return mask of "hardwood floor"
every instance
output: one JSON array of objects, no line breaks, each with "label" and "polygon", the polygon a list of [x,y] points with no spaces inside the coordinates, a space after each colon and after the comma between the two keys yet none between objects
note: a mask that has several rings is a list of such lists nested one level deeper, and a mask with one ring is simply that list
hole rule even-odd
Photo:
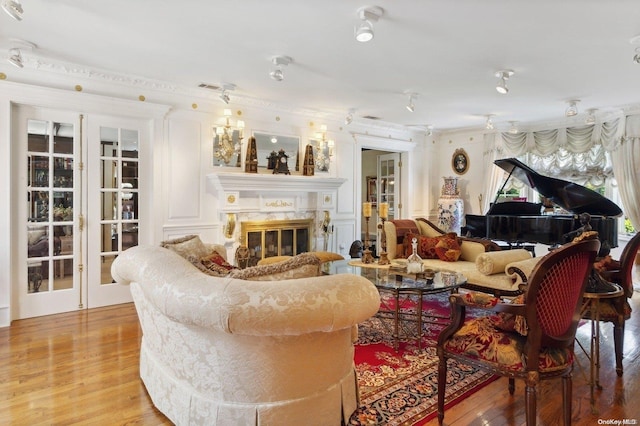
[{"label": "hardwood floor", "polygon": [[[162,425],[171,423],[155,409],[139,378],[138,357],[141,334],[135,309],[132,303],[108,307],[16,321],[11,326],[0,330],[0,425],[71,425],[76,424],[99,425]],[[634,311],[625,331],[624,375],[620,378],[615,375],[612,328],[609,323],[602,326],[600,382],[604,389],[596,392],[595,412],[590,408],[589,366],[587,357],[577,348],[578,363],[574,372],[573,401],[573,420],[575,425],[617,424],[604,422],[629,419],[629,424],[640,424],[640,367],[637,363],[640,356],[640,293],[636,292],[631,302]],[[524,409],[523,384],[518,382],[514,397],[508,394],[506,379],[499,379],[445,412],[445,422],[449,425],[524,425]],[[561,425],[561,404],[560,381],[547,381],[540,386],[538,401],[539,425]],[[587,348],[590,336],[588,325],[579,330],[579,339]],[[427,425],[437,425],[437,419]]]}]

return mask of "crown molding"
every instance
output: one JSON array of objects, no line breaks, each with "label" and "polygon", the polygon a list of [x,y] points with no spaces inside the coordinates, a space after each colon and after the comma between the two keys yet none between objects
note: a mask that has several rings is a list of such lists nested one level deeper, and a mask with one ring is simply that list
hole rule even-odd
[{"label": "crown molding", "polygon": [[[217,104],[219,92],[208,89],[174,84],[169,82],[115,72],[57,60],[47,57],[30,54],[24,61],[25,67],[41,72],[55,73],[71,80],[83,79],[110,85],[117,85],[147,91],[153,91],[188,98],[190,102],[203,100]],[[241,94],[233,91],[233,104],[242,107],[257,108],[283,114],[302,116],[310,119],[342,122],[345,114],[336,112],[305,108],[298,106],[278,103]],[[353,120],[352,126],[360,125],[381,131],[391,131],[406,134],[416,133],[403,125],[382,121],[359,118]]]}]

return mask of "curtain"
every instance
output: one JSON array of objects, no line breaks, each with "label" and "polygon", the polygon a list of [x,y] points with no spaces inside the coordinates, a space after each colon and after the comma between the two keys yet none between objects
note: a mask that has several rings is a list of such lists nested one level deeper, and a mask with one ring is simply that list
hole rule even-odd
[{"label": "curtain", "polygon": [[495,160],[504,158],[504,150],[500,141],[496,141],[495,133],[490,134],[485,134],[484,137],[483,164],[489,165],[489,172],[485,174],[483,185],[482,199],[479,201],[481,210],[480,215],[485,214],[488,210],[502,184],[504,177],[504,171],[498,167],[493,166]]},{"label": "curtain", "polygon": [[625,216],[629,219],[636,230],[640,230],[640,194],[637,189],[640,182],[640,115],[627,117],[625,136],[621,139],[620,143],[612,147],[612,159],[614,175],[617,177],[618,187],[623,209]]},{"label": "curtain", "polygon": [[616,177],[623,210],[635,228],[640,230],[640,194],[636,189],[640,183],[640,115],[631,115],[626,117],[618,117],[605,122],[589,125],[528,132],[509,133],[505,132],[500,134],[506,156],[527,156],[529,166],[541,174],[552,176],[584,185],[589,184],[600,186],[607,178]]}]

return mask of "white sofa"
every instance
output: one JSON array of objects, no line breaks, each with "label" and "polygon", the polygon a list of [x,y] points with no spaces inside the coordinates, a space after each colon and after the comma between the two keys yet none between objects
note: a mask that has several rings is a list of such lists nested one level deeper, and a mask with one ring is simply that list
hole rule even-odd
[{"label": "white sofa", "polygon": [[353,356],[354,331],[358,324],[376,313],[379,307],[379,293],[367,279],[353,275],[320,276],[278,281],[252,281],[206,275],[174,251],[154,246],[137,246],[124,251],[112,264],[112,274],[116,282],[130,285],[143,333],[140,358],[140,375],[155,406],[177,425],[338,425],[347,420],[359,403]]},{"label": "white sofa", "polygon": [[[521,293],[521,286],[526,280],[528,275],[539,260],[526,250],[509,250],[501,251],[500,247],[490,241],[463,237],[460,244],[460,256],[457,261],[451,262],[438,259],[431,259],[423,258],[424,267],[440,270],[449,270],[462,273],[466,276],[467,280],[466,288],[485,292],[500,296],[513,296]],[[427,219],[419,218],[414,220],[386,221],[384,225],[384,231],[387,255],[390,260],[406,257],[406,253],[398,253],[402,248],[402,239],[412,226],[420,235],[434,238],[442,237],[445,233]]]}]

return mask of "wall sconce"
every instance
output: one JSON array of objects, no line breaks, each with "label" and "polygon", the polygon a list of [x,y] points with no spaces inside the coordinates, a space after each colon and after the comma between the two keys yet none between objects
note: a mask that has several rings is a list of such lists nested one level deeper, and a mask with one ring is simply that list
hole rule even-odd
[{"label": "wall sconce", "polygon": [[223,230],[225,238],[229,239],[233,238],[234,230],[235,232],[236,222],[236,217],[235,213],[227,213],[226,216],[226,221],[224,225]]},{"label": "wall sconce", "polygon": [[[232,113],[230,109],[224,109],[225,124],[215,128],[214,145],[214,157],[228,165],[234,155],[238,155],[238,161],[240,157],[241,147],[241,142],[243,138],[243,133],[245,125],[244,121],[238,120],[235,127],[231,125],[230,116],[231,118]],[[237,132],[237,141],[234,141],[234,133]]]},{"label": "wall sconce", "polygon": [[318,132],[314,135],[317,139],[317,150],[315,160],[315,165],[317,170],[322,171],[328,171],[330,165],[331,159],[333,156],[333,150],[336,143],[332,140],[326,140],[327,125],[320,125],[320,132]]}]

